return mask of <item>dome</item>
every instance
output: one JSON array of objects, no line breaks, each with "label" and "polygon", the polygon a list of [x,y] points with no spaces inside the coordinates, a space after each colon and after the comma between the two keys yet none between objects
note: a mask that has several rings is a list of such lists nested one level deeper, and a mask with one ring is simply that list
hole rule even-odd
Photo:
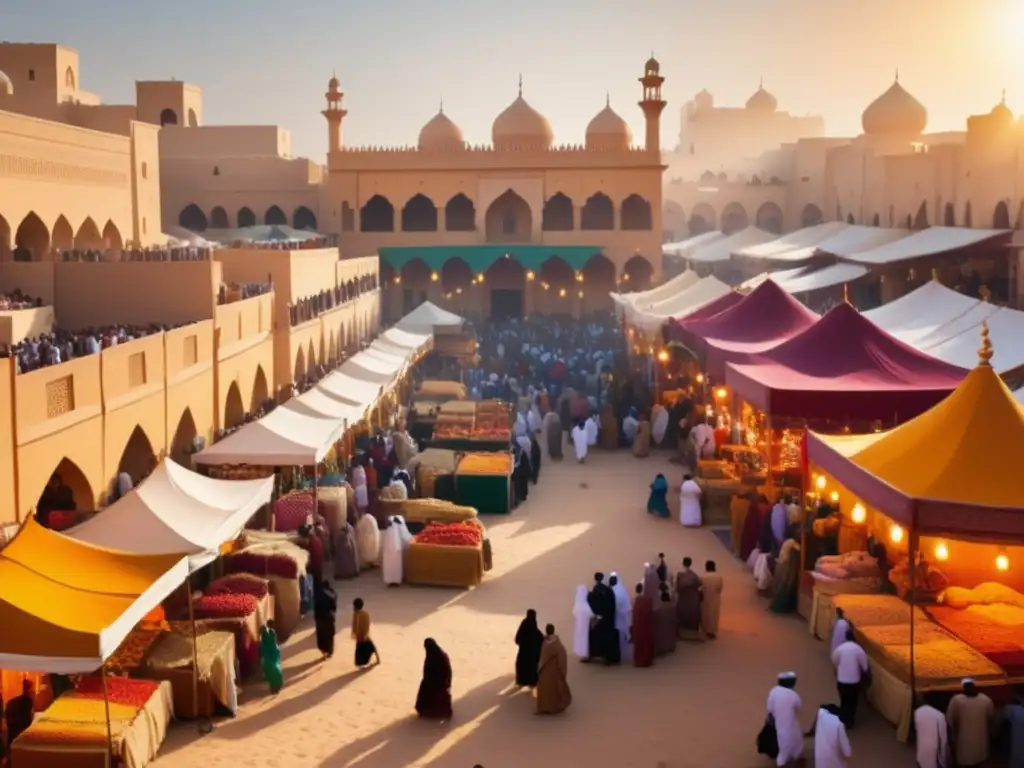
[{"label": "dome", "polygon": [[1006,123],[1011,123],[1014,119],[1013,113],[1006,104],[1005,91],[1002,98],[1002,100],[992,110],[990,114],[993,118],[997,118]]},{"label": "dome", "polygon": [[495,119],[492,126],[492,140],[495,148],[515,148],[520,147],[549,149],[554,141],[554,135],[548,120],[525,101],[520,93],[516,100]]},{"label": "dome", "polygon": [[0,71],[0,95],[12,96],[14,92],[13,84],[9,77],[2,71]]},{"label": "dome", "polygon": [[712,94],[705,89],[702,89],[694,98],[693,102],[697,109],[710,109],[714,107],[714,98]]},{"label": "dome", "polygon": [[589,123],[586,130],[586,148],[591,149],[595,148],[618,149],[627,149],[632,141],[632,135],[628,124],[611,108],[609,102]]},{"label": "dome", "polygon": [[329,89],[335,90],[340,87],[340,82],[336,76],[332,76],[332,77],[329,81]]},{"label": "dome", "polygon": [[862,115],[862,125],[865,135],[889,134],[920,135],[927,126],[927,110],[920,102],[901,86],[897,77],[893,85],[866,108]]},{"label": "dome", "polygon": [[751,110],[756,110],[768,112],[774,112],[777,108],[777,100],[774,96],[764,89],[762,82],[757,91],[746,101],[746,109]]},{"label": "dome", "polygon": [[652,57],[647,60],[644,68],[646,73],[655,74],[660,74],[660,64],[656,58],[655,59],[652,54]]},{"label": "dome", "polygon": [[461,129],[444,113],[442,109],[424,125],[419,134],[418,144],[419,150],[449,150],[465,148],[465,141]]}]

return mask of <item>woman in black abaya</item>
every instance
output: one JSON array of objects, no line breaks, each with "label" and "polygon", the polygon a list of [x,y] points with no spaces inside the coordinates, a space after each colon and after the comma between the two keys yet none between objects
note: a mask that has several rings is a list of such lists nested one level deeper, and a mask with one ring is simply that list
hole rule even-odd
[{"label": "woman in black abaya", "polygon": [[518,649],[515,666],[516,672],[516,685],[520,687],[536,687],[538,679],[538,669],[544,636],[539,628],[535,610],[530,609],[521,623],[516,634],[515,639]]}]

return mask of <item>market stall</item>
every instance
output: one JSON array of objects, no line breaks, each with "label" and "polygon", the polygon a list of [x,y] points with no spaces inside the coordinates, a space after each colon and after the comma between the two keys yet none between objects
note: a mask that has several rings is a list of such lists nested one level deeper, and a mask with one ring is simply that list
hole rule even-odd
[{"label": "market stall", "polygon": [[[886,686],[907,706],[886,704],[884,714],[902,726],[909,718],[910,701],[915,692],[943,688],[961,677],[974,677],[980,685],[1004,685],[1022,673],[1020,636],[1024,629],[1024,580],[1009,564],[1024,555],[1024,506],[1019,483],[1020,467],[1024,465],[1024,411],[991,366],[992,346],[983,328],[979,363],[948,398],[918,417],[894,429],[869,435],[832,437],[808,432],[808,458],[821,472],[823,491],[832,495],[845,524],[862,532],[859,539],[891,565],[886,577],[899,597],[892,597],[909,615],[901,636],[866,636],[868,654],[893,680]],[[895,654],[909,657],[906,674],[898,675],[882,660]],[[844,608],[865,598],[839,594],[831,602]],[[867,624],[864,615],[847,616],[853,624]]]},{"label": "market stall", "polygon": [[[212,716],[219,710],[235,715],[238,706],[235,664],[236,637],[232,632],[203,628],[197,634],[194,654],[191,624],[172,623],[171,631],[161,633],[146,655],[145,660],[135,676],[150,680],[165,681],[171,685],[174,708],[177,717],[186,719]],[[195,677],[198,687],[198,696],[193,699],[193,683]],[[194,674],[194,656],[198,663],[198,675]]]},{"label": "market stall", "polygon": [[512,405],[498,400],[480,401],[455,401],[444,404],[439,411],[429,446],[435,448],[443,448],[458,451],[505,451],[509,449],[512,435],[511,425],[514,417]]},{"label": "market stall", "polygon": [[485,570],[484,545],[484,533],[482,527],[474,522],[427,525],[410,543],[405,556],[404,579],[409,584],[468,588],[480,584]]},{"label": "market stall", "polygon": [[[256,598],[257,605],[240,616],[224,617],[236,622],[240,619],[245,623],[247,635],[258,640],[259,630],[269,617],[273,617],[278,638],[284,642],[299,625],[303,612],[303,598],[310,599],[312,586],[307,573],[309,553],[297,544],[297,534],[247,530],[243,534],[233,552],[223,558],[226,573],[237,575],[247,574],[266,580],[272,602],[258,590],[245,589],[238,581],[230,592],[247,591]],[[248,659],[245,642],[238,649],[240,659]],[[232,627],[238,637],[240,629]]]},{"label": "market stall", "polygon": [[439,448],[427,448],[414,456],[410,462],[408,469],[415,479],[417,496],[455,501],[455,485],[454,476],[458,461],[458,455],[455,451]]},{"label": "market stall", "polygon": [[467,453],[459,461],[455,475],[456,499],[460,505],[477,509],[482,514],[509,514],[512,508],[512,481],[513,461],[511,453],[485,452],[483,453]]}]

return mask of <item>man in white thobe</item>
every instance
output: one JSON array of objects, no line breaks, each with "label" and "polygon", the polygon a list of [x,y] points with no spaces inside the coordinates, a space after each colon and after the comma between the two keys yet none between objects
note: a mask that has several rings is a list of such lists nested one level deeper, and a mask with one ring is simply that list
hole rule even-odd
[{"label": "man in white thobe", "polygon": [[835,651],[846,639],[847,632],[851,629],[849,622],[846,619],[842,608],[836,607],[836,620],[832,628],[829,653],[831,658]]},{"label": "man in white thobe", "polygon": [[616,611],[615,624],[619,634],[620,658],[623,663],[632,662],[632,646],[629,639],[630,630],[632,625],[632,607],[628,592],[617,573],[612,572],[609,578],[609,584],[615,596],[615,607]]},{"label": "man in white thobe", "polygon": [[585,426],[586,430],[588,447],[591,447],[597,444],[599,431],[599,427],[596,414],[586,420]]},{"label": "man in white thobe", "polygon": [[776,766],[786,766],[791,762],[803,757],[804,747],[804,735],[800,722],[802,699],[794,690],[797,680],[796,673],[788,672],[779,675],[776,686],[771,689],[767,699],[767,711],[774,721],[779,751]]},{"label": "man in white thobe", "polygon": [[866,652],[855,640],[852,629],[847,629],[845,641],[840,644],[832,654],[832,662],[836,670],[837,686],[840,699],[841,718],[848,729],[854,726],[863,682],[870,669]]},{"label": "man in white thobe", "polygon": [[845,726],[838,715],[838,708],[834,705],[825,705],[818,709],[817,719],[813,729],[814,735],[814,768],[846,768],[848,759],[852,756],[852,751]]},{"label": "man in white thobe", "polygon": [[381,549],[381,563],[383,580],[386,585],[399,585],[403,582],[404,564],[404,555],[408,542],[412,538],[404,521],[401,516],[393,516],[391,520],[391,524],[383,535],[383,541]]},{"label": "man in white thobe", "polygon": [[587,428],[583,422],[579,422],[572,430],[571,435],[572,440],[578,462],[584,463],[588,450]]},{"label": "man in white thobe", "polygon": [[916,736],[916,760],[918,768],[950,768],[951,764],[950,759],[948,733],[948,726],[945,715],[935,705],[934,697],[927,694],[923,698],[923,702],[914,713],[914,724]]}]

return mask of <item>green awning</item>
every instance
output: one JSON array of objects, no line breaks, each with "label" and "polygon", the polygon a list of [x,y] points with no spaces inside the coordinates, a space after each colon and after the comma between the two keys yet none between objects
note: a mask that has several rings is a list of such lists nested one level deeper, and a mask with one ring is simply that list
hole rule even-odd
[{"label": "green awning", "polygon": [[525,269],[537,270],[550,258],[561,258],[575,271],[580,271],[592,257],[603,252],[603,246],[591,245],[557,246],[532,244],[504,245],[382,247],[378,249],[379,257],[398,271],[410,262],[420,258],[431,271],[439,271],[445,262],[453,258],[459,258],[466,262],[474,274],[483,273],[498,260],[507,257],[514,259]]}]

